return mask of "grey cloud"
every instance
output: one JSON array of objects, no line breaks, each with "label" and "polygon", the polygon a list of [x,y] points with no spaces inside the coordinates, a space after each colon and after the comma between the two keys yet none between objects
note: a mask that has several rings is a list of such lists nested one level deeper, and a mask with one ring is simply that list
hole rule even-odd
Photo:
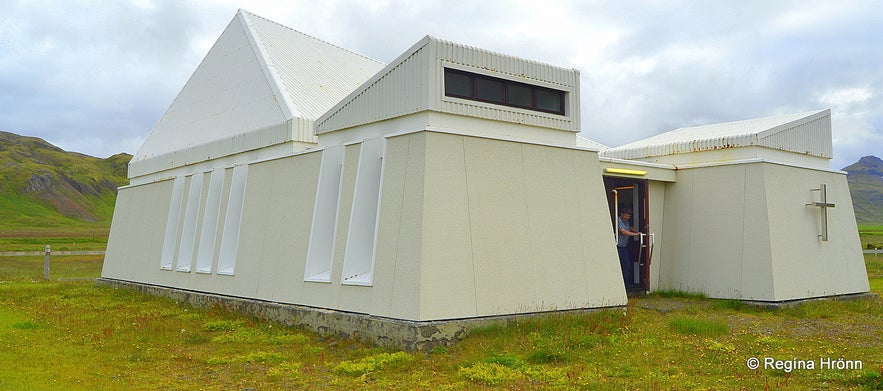
[{"label": "grey cloud", "polygon": [[[585,115],[584,128],[587,136],[607,144],[617,145],[683,126],[688,126],[824,108],[818,97],[829,91],[866,86],[879,86],[883,78],[883,69],[879,68],[883,55],[877,36],[883,36],[881,16],[860,7],[840,12],[824,12],[829,3],[752,3],[715,3],[692,3],[690,7],[678,7],[671,4],[644,4],[633,11],[608,8],[604,16],[622,29],[621,39],[604,53],[604,66],[608,68],[639,57],[653,61],[657,64],[650,73],[625,75],[625,80],[609,81],[606,73],[595,74],[593,67],[583,71],[584,85],[584,113],[601,112],[600,116]],[[859,147],[844,143],[845,135],[881,133],[880,127],[869,125],[880,113],[869,117],[859,105],[834,114],[835,154],[832,167],[839,168],[856,160],[861,154],[880,153],[879,145]],[[784,23],[793,10],[802,8],[820,12],[826,16],[808,23]],[[871,87],[875,94],[872,100],[880,100],[880,89]],[[872,129],[861,133],[856,127]],[[681,55],[671,56],[673,50]],[[636,5],[630,2],[621,7]]]},{"label": "grey cloud", "polygon": [[[0,85],[4,85],[0,100],[16,103],[0,107],[0,128],[45,138],[66,148],[75,147],[86,148],[83,152],[105,156],[122,151],[116,143],[119,137],[131,137],[145,132],[144,126],[159,119],[155,113],[163,111],[183,81],[167,78],[168,72],[188,56],[189,48],[186,37],[195,33],[192,12],[186,7],[177,7],[174,2],[158,3],[154,10],[145,12],[126,3],[84,4],[64,2],[41,7],[26,4],[11,8],[0,19],[0,23],[15,25],[15,48],[0,55],[4,71],[0,77]],[[152,118],[145,125],[144,118]]]},{"label": "grey cloud", "polygon": [[[837,105],[834,109],[835,153],[834,168],[843,167],[864,154],[879,154],[883,117],[883,42],[883,17],[876,2],[833,4],[827,1],[649,2],[523,2],[495,1],[451,3],[440,1],[348,1],[248,2],[242,8],[386,63],[427,34],[528,59],[580,69],[583,82],[581,86],[584,136],[613,146],[680,127],[823,108],[837,92],[865,88],[872,93],[865,101]],[[89,154],[108,155],[137,144],[151,130],[204,55],[205,47],[195,47],[195,42],[213,42],[234,15],[236,5],[200,2],[157,1],[144,9],[128,3],[58,2],[42,8],[26,3],[12,3],[0,17],[0,129],[43,137],[64,147],[80,148]]]}]

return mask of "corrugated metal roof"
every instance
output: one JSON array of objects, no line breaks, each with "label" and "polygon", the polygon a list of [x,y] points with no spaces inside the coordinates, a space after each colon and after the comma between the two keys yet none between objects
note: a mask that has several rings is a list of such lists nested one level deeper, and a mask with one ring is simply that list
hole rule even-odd
[{"label": "corrugated metal roof", "polygon": [[287,100],[291,104],[294,115],[301,118],[315,120],[342,99],[383,68],[386,64],[342,48],[256,15],[244,11],[240,11],[253,31],[258,45],[266,56],[269,70],[275,73],[283,84]]},{"label": "corrugated metal roof", "polygon": [[815,111],[701,126],[681,128],[645,139],[603,151],[600,156],[624,159],[635,159],[750,146],[758,146],[814,156],[830,158],[832,154],[830,117],[830,110]]},{"label": "corrugated metal roof", "polygon": [[576,138],[576,145],[581,147],[593,149],[600,151],[604,151],[610,148],[607,146],[587,138],[577,135]]},{"label": "corrugated metal roof", "polygon": [[238,18],[234,18],[221,35],[187,82],[169,108],[148,136],[140,149],[133,158],[133,164],[157,156],[190,148],[213,141],[229,138],[246,131],[282,123],[287,119],[284,111],[269,85],[248,39],[249,34]]},{"label": "corrugated metal roof", "polygon": [[[265,140],[263,145],[247,145],[251,149],[292,141],[317,142],[312,130],[313,121],[382,68],[384,64],[307,35],[247,12],[240,10],[221,35],[147,138],[130,165],[130,173],[146,174],[245,151],[245,144],[224,142],[251,133],[250,140]],[[275,129],[282,125],[293,131],[287,134],[272,132],[265,135],[252,134],[267,129]],[[147,162],[160,157],[162,162]],[[173,162],[168,156],[176,156]]]}]

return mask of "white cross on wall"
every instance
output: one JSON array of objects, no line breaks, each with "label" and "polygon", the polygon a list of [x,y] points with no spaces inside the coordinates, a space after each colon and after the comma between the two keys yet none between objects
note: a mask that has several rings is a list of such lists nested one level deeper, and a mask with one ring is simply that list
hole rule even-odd
[{"label": "white cross on wall", "polygon": [[808,206],[815,206],[820,208],[821,216],[821,228],[822,232],[819,236],[822,241],[828,241],[827,216],[827,208],[834,208],[836,204],[827,202],[826,184],[821,184],[819,189],[811,189],[811,191],[820,191],[820,202],[812,202],[805,205]]}]

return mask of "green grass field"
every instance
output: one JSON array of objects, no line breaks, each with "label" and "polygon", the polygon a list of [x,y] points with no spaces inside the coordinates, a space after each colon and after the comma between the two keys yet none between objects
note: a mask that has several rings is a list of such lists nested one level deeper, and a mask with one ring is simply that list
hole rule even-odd
[{"label": "green grass field", "polygon": [[[0,389],[20,390],[167,389],[185,390],[390,389],[561,389],[592,390],[623,389],[883,389],[883,302],[879,297],[850,301],[818,301],[783,310],[763,310],[734,301],[704,299],[695,295],[664,294],[632,299],[626,308],[580,315],[560,315],[474,330],[464,341],[450,348],[438,348],[427,354],[387,351],[350,340],[330,338],[215,309],[203,310],[129,290],[95,286],[91,281],[41,281],[42,257],[0,257]],[[101,256],[52,257],[53,278],[97,277],[100,273]],[[883,257],[865,256],[873,291],[883,294]],[[821,357],[862,362],[862,369],[819,369]],[[752,357],[778,359],[782,368],[748,369],[745,362]],[[812,360],[817,368],[786,370],[795,360]]]},{"label": "green grass field", "polygon": [[[51,256],[50,265],[50,279],[82,279],[99,277],[103,256],[87,255],[56,256]],[[7,283],[24,281],[28,282],[42,280],[44,256],[27,256],[5,257],[0,256],[0,280]]]},{"label": "green grass field", "polygon": [[883,248],[883,226],[879,226],[861,225],[859,228],[859,232],[862,245],[863,249],[872,248]]},{"label": "green grass field", "polygon": [[19,228],[7,230],[0,228],[0,252],[37,251],[43,251],[46,244],[51,246],[52,251],[104,251],[107,245],[109,227],[105,224],[83,224],[78,226],[61,229],[57,227],[48,227],[23,229]]},{"label": "green grass field", "polygon": [[46,245],[50,245],[52,251],[104,251],[107,245],[107,239],[106,232],[103,236],[99,234],[93,235],[87,233],[81,236],[58,237],[50,238],[6,237],[0,236],[0,252],[30,252],[34,251],[43,252]]}]

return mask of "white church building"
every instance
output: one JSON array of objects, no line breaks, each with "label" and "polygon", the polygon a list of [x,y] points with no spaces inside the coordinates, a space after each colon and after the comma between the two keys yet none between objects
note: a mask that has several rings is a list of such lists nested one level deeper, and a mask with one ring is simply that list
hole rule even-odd
[{"label": "white church building", "polygon": [[[240,10],[203,60],[129,164],[129,185],[119,189],[102,275],[102,282],[233,300],[246,300],[380,322],[401,321],[410,324],[617,306],[628,303],[616,248],[615,216],[621,207],[633,209],[632,224],[643,232],[631,243],[636,284],[641,291],[674,290],[704,293],[709,297],[774,303],[868,292],[869,288],[845,173],[828,168],[832,154],[831,113],[827,110],[680,129],[612,149],[582,138],[579,72],[428,37],[420,40],[391,63],[384,64]],[[319,329],[324,326],[292,320]]]}]

